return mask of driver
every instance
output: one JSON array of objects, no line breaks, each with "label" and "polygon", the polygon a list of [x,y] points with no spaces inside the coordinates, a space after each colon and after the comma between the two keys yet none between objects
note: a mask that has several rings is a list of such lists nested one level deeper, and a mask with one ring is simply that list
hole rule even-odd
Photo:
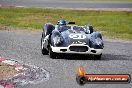
[{"label": "driver", "polygon": [[64,20],[59,20],[58,23],[58,28],[57,29],[61,32],[65,30],[66,30],[66,21]]}]

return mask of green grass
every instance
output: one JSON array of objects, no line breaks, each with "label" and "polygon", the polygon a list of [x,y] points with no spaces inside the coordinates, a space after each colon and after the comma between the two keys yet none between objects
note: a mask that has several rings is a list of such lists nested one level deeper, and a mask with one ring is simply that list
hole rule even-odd
[{"label": "green grass", "polygon": [[55,24],[56,24],[58,20],[63,19],[64,19],[68,21],[74,21],[79,25],[83,25],[92,24],[95,28],[96,31],[98,31],[102,32],[103,35],[111,38],[115,38],[128,39],[132,40],[132,12],[122,11],[96,11],[78,10],[68,10],[50,9],[49,9],[31,8],[0,8],[0,26],[10,26],[16,28],[33,29],[41,29],[44,23],[51,22]]}]

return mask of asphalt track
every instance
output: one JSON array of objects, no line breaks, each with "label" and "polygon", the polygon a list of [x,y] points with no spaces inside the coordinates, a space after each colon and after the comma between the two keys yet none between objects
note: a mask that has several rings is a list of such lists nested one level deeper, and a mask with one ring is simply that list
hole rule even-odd
[{"label": "asphalt track", "polygon": [[86,70],[88,74],[128,74],[132,75],[132,42],[120,41],[104,39],[105,46],[102,58],[101,60],[92,60],[82,56],[81,57],[77,56],[72,57],[72,56],[66,58],[56,59],[52,59],[47,55],[43,55],[41,54],[40,45],[41,32],[23,31],[2,31],[1,29],[0,34],[0,56],[9,59],[13,59],[23,63],[35,65],[39,67],[43,68],[49,71],[50,73],[50,79],[47,81],[42,82],[38,84],[28,85],[27,85],[22,88],[132,88],[132,82],[129,84],[87,84],[81,87],[81,86],[76,83],[75,76],[77,71],[77,67],[80,65],[82,65]]},{"label": "asphalt track", "polygon": [[[76,56],[72,56],[64,58],[58,59],[52,59],[47,55],[45,55],[45,56],[41,54],[40,45],[41,32],[21,31],[0,31],[0,56],[9,59],[13,59],[23,63],[35,65],[39,67],[43,68],[49,71],[50,73],[50,77],[49,81],[45,81],[38,84],[32,85],[27,85],[22,88],[79,88],[82,86],[79,86],[76,82],[75,77],[77,70],[77,66],[81,65],[86,69],[87,73],[92,74],[128,74],[132,75],[132,42],[120,41],[104,39],[105,47],[103,53],[102,59],[100,60],[92,60],[88,58],[81,56],[80,57]],[[110,2],[86,2],[74,1],[54,0],[5,0],[0,0],[0,4],[3,5],[13,5],[18,6],[35,7],[48,8],[46,7],[59,8],[132,8],[132,3],[128,2],[114,2],[116,3]],[[129,84],[87,84],[83,86],[81,87],[85,88],[132,88],[132,82]]]},{"label": "asphalt track", "polygon": [[81,1],[77,0],[0,0],[0,4],[3,5],[12,5],[19,6],[32,7],[36,7],[47,8],[51,8],[49,7],[54,8],[132,8],[132,2],[97,2],[85,1],[85,0],[83,1],[79,0]]}]

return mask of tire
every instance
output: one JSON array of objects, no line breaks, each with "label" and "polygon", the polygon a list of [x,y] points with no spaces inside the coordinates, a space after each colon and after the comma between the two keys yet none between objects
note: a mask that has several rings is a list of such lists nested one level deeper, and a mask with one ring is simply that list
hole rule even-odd
[{"label": "tire", "polygon": [[44,47],[41,51],[43,55],[48,55],[48,52]]},{"label": "tire", "polygon": [[86,82],[86,78],[83,76],[78,76],[77,75],[76,80],[79,85],[84,85]]},{"label": "tire", "polygon": [[56,54],[56,53],[52,51],[51,46],[49,49],[49,54],[50,58],[51,58],[55,59],[57,55]]},{"label": "tire", "polygon": [[41,51],[43,55],[47,55],[48,54],[48,50],[43,47],[42,44],[42,37],[41,40]]},{"label": "tire", "polygon": [[102,55],[102,54],[98,55],[94,55],[94,59],[96,60],[100,60]]},{"label": "tire", "polygon": [[45,38],[45,34],[46,33],[42,32],[42,38]]}]

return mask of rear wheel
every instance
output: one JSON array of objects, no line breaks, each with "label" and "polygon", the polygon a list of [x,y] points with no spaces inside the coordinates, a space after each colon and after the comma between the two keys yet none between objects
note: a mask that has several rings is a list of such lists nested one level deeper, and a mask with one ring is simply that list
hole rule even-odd
[{"label": "rear wheel", "polygon": [[94,55],[94,59],[96,60],[100,60],[102,55],[102,54],[98,55]]}]

